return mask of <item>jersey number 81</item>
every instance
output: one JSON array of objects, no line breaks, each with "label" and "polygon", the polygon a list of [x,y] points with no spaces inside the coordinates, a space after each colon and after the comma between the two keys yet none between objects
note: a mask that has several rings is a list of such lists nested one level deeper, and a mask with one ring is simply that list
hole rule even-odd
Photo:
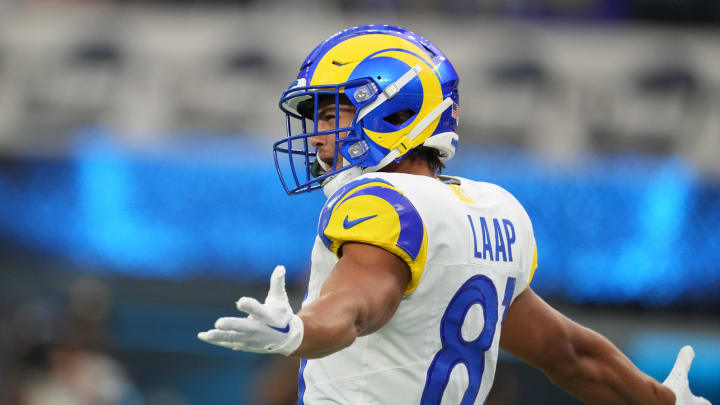
[{"label": "jersey number 81", "polygon": [[[480,388],[485,362],[485,352],[491,347],[495,333],[498,316],[498,300],[496,288],[492,281],[484,275],[475,275],[466,281],[454,295],[443,315],[440,326],[442,348],[435,355],[428,370],[425,384],[421,400],[421,405],[439,405],[453,369],[458,363],[463,363],[467,370],[469,383],[461,401],[461,405],[470,405],[474,403]],[[462,327],[466,316],[471,307],[476,304],[482,305],[484,316],[484,326],[478,337],[471,341],[466,341],[462,336]],[[511,300],[515,285],[515,278],[510,277],[507,281],[504,298],[502,303],[505,308],[503,319]]]}]

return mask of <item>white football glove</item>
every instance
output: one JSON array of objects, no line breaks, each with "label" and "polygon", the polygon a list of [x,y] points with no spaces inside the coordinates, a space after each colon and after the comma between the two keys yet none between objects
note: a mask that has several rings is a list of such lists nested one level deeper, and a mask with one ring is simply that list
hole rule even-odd
[{"label": "white football glove", "polygon": [[304,328],[302,320],[291,309],[285,288],[285,266],[279,265],[274,270],[271,277],[269,291],[264,304],[251,297],[242,297],[235,303],[238,310],[249,314],[247,318],[225,317],[219,318],[215,323],[215,329],[198,333],[198,338],[209,343],[231,349],[259,353],[279,353],[287,356],[293,353],[299,346],[303,338]]},{"label": "white football glove", "polygon": [[680,350],[675,363],[670,373],[663,383],[667,387],[674,392],[676,398],[675,405],[712,405],[707,399],[693,395],[689,387],[688,373],[695,354],[691,346],[687,345]]}]

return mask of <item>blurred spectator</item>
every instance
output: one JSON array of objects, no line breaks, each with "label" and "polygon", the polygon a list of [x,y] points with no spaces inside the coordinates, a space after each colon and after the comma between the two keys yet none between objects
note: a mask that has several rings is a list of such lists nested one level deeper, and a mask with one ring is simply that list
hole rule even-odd
[{"label": "blurred spectator", "polygon": [[105,327],[110,301],[107,287],[99,281],[90,279],[80,279],[69,287],[67,305],[61,305],[35,298],[18,306],[7,320],[9,359],[10,360],[8,394],[7,402],[11,405],[87,405],[131,405],[143,403],[141,398],[122,366],[105,352]]},{"label": "blurred spectator", "polygon": [[[85,348],[60,345],[52,345],[46,348],[34,348],[45,352],[39,355],[45,357],[42,365],[36,364],[32,366],[26,363],[18,388],[17,404],[32,405],[54,404],[58,405],[109,404],[141,404],[140,398],[127,378],[121,366],[113,359],[101,352]],[[37,354],[31,352],[30,357]]]}]

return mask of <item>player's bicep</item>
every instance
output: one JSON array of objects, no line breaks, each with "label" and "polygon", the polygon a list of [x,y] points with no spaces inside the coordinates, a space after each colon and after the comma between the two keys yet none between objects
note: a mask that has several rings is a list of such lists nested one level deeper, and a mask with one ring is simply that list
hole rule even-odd
[{"label": "player's bicep", "polygon": [[341,257],[326,280],[321,290],[321,296],[328,294],[341,294],[344,300],[350,301],[350,306],[357,315],[355,323],[358,330],[358,335],[366,335],[377,330],[390,320],[402,300],[403,294],[410,279],[410,272],[406,263],[398,257],[387,251],[372,245],[351,242],[343,244]]},{"label": "player's bicep", "polygon": [[579,326],[553,308],[538,296],[531,288],[527,288],[516,299],[511,306],[502,327],[500,346],[505,350],[519,357],[530,364],[546,371],[550,372],[559,367],[569,364],[574,359],[573,337]]}]

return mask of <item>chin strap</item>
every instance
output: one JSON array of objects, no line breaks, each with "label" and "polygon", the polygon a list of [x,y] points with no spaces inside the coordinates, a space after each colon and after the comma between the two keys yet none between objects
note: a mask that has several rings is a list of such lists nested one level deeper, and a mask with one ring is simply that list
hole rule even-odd
[{"label": "chin strap", "polygon": [[[322,184],[323,192],[328,199],[340,188],[344,185],[363,174],[373,172],[377,172],[396,158],[398,154],[396,150],[392,150],[385,159],[382,160],[379,165],[364,168],[358,167],[353,167],[328,178]],[[453,157],[456,147],[458,136],[455,132],[447,132],[439,134],[433,135],[423,145],[440,150],[440,157],[443,162]],[[322,164],[327,168],[327,164]]]},{"label": "chin strap", "polygon": [[[330,198],[338,189],[363,173],[362,169],[358,166],[349,168],[329,177],[322,182],[323,192],[327,198]],[[343,155],[338,153],[338,158],[342,160],[342,167],[346,167],[351,164],[345,159]],[[317,161],[327,172],[330,168],[330,165],[318,159]]]},{"label": "chin strap", "polygon": [[363,174],[363,170],[359,167],[356,166],[343,171],[337,174],[326,179],[322,184],[323,192],[328,199],[339,189],[343,186],[357,177]]}]

